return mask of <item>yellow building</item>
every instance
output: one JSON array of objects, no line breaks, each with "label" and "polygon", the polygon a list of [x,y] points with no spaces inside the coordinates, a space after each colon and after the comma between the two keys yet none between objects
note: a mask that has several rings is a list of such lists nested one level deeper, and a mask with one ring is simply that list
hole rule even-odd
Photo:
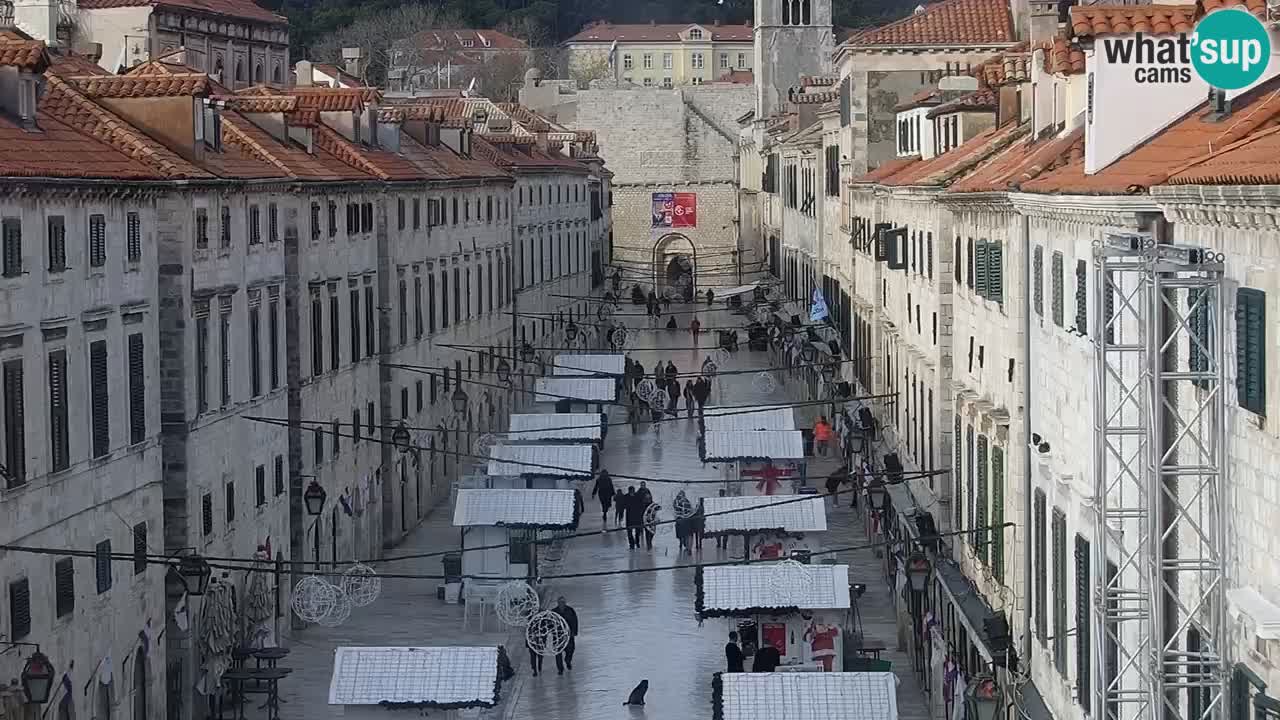
[{"label": "yellow building", "polygon": [[650,87],[670,87],[720,81],[748,82],[753,63],[753,29],[750,24],[733,25],[667,24],[621,25],[597,21],[565,41],[574,78],[587,79],[612,78],[618,82]]}]

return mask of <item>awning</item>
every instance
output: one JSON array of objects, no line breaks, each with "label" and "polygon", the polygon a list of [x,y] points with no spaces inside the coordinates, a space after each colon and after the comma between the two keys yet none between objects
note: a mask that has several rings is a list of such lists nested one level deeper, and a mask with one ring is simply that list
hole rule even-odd
[{"label": "awning", "polygon": [[572,490],[550,489],[458,489],[453,522],[454,527],[472,527],[476,526],[557,529],[572,527],[574,520],[574,496]]},{"label": "awning", "polygon": [[802,673],[772,672],[768,673],[718,673],[714,676],[712,698],[713,720],[829,720],[837,718],[864,720],[897,720],[898,710],[896,703],[897,679],[892,672],[808,672]]},{"label": "awning", "polygon": [[335,651],[328,704],[333,705],[379,705],[383,703],[412,703],[427,707],[456,709],[493,707],[498,701],[498,647],[338,647]]},{"label": "awning", "polygon": [[561,376],[601,375],[620,376],[625,374],[625,356],[619,353],[609,354],[562,354],[555,356],[553,363],[554,375]]},{"label": "awning", "polygon": [[543,414],[511,414],[507,442],[532,442],[549,440],[586,442],[602,440],[602,415],[597,413],[545,413]]},{"label": "awning", "polygon": [[555,444],[551,445],[499,445],[491,448],[487,471],[487,475],[494,477],[559,477],[584,479],[592,476],[592,455],[594,447],[584,444],[575,445]]},{"label": "awning", "polygon": [[762,408],[758,410],[751,410],[744,408],[733,408],[707,407],[703,419],[703,432],[728,432],[770,430],[779,431],[796,429],[794,411],[791,406]]},{"label": "awning", "polygon": [[534,388],[536,394],[534,401],[541,403],[555,403],[565,399],[582,402],[612,402],[616,396],[616,382],[613,378],[562,377],[536,378]]},{"label": "awning", "polygon": [[749,565],[724,565],[699,567],[695,575],[695,611],[700,619],[712,617],[741,617],[764,613],[782,614],[804,610],[846,610],[850,608],[848,565],[808,565],[809,583],[790,582],[778,583],[778,563],[757,563]]},{"label": "awning", "polygon": [[794,533],[822,532],[828,530],[824,498],[815,496],[793,496],[783,495],[761,496],[744,495],[740,496],[710,497],[703,498],[706,534],[775,531]]},{"label": "awning", "polygon": [[995,613],[987,602],[969,582],[960,569],[949,560],[939,561],[935,559],[934,572],[937,583],[957,610],[955,614],[968,633],[969,638],[987,662],[994,663],[994,656],[990,649],[990,642],[983,627],[983,621]]},{"label": "awning", "polygon": [[719,300],[726,300],[730,298],[748,293],[753,293],[757,286],[756,282],[752,284],[723,289],[724,290],[716,289],[712,290],[714,299]]},{"label": "awning", "polygon": [[703,462],[798,460],[805,459],[802,433],[796,429],[786,431],[710,432],[704,433],[699,443]]}]

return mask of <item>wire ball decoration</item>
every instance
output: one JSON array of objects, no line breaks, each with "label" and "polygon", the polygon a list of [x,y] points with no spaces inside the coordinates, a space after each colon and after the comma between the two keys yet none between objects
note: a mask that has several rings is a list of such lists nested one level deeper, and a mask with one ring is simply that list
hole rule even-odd
[{"label": "wire ball decoration", "polygon": [[491,449],[499,443],[499,438],[495,435],[491,433],[485,433],[478,436],[474,443],[474,454],[483,458],[488,458]]},{"label": "wire ball decoration", "polygon": [[557,655],[565,650],[570,639],[570,629],[566,620],[558,614],[549,610],[537,612],[529,618],[525,634],[528,647],[534,653],[544,657]]},{"label": "wire ball decoration", "polygon": [[648,400],[651,408],[657,410],[662,410],[668,405],[669,399],[667,391],[662,389],[656,389],[651,395]]},{"label": "wire ball decoration", "polygon": [[719,368],[716,362],[709,360],[703,364],[701,368],[701,374],[703,377],[710,378],[716,375]]},{"label": "wire ball decoration", "polygon": [[759,372],[753,379],[753,388],[758,392],[765,395],[770,395],[777,391],[778,387],[778,383],[770,373],[766,372]]},{"label": "wire ball decoration", "polygon": [[364,563],[356,563],[344,572],[341,587],[343,591],[350,599],[352,606],[357,607],[366,607],[376,601],[380,594],[381,588],[381,580],[374,569]]},{"label": "wire ball decoration", "polygon": [[716,361],[719,365],[723,365],[729,361],[732,357],[730,351],[722,347],[716,349],[714,356]]},{"label": "wire ball decoration", "polygon": [[668,522],[664,522],[663,513],[663,506],[657,503],[654,503],[645,508],[642,521],[646,532],[652,533],[659,536],[663,536],[673,532],[673,528],[672,524]]},{"label": "wire ball decoration", "polygon": [[677,519],[687,519],[694,516],[697,512],[695,504],[684,495],[677,495],[672,502],[672,509],[674,514]]},{"label": "wire ball decoration", "polygon": [[628,333],[625,327],[616,327],[609,333],[609,340],[612,347],[618,350],[626,349],[628,343],[629,337]]},{"label": "wire ball decoration", "polygon": [[772,594],[776,602],[789,605],[794,604],[795,598],[806,596],[809,592],[813,583],[813,575],[810,566],[793,559],[788,559],[775,564],[771,570],[769,580]]},{"label": "wire ball decoration", "polygon": [[338,601],[339,589],[319,576],[313,575],[302,578],[295,587],[292,594],[291,607],[294,613],[301,619],[309,623],[316,623],[331,613]]},{"label": "wire ball decoration", "polygon": [[508,626],[525,626],[539,610],[541,601],[536,590],[526,582],[520,581],[511,581],[501,586],[497,594],[494,609],[499,619]]},{"label": "wire ball decoration", "polygon": [[651,379],[646,378],[638,383],[635,389],[635,392],[638,398],[647,402],[657,390],[656,383]]},{"label": "wire ball decoration", "polygon": [[337,627],[343,624],[350,618],[353,608],[352,598],[341,588],[334,586],[336,592],[334,605],[327,614],[317,621],[322,627]]}]

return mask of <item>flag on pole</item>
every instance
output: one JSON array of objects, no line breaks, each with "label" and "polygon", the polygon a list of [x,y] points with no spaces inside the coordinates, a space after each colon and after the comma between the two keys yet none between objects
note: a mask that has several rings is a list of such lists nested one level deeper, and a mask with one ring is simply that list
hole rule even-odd
[{"label": "flag on pole", "polygon": [[611,43],[608,53],[608,63],[610,68],[613,68],[615,65],[615,59],[618,43],[616,39]]},{"label": "flag on pole", "polygon": [[827,305],[820,289],[815,288],[813,292],[810,316],[810,322],[815,323],[823,321],[827,319],[829,315]]}]

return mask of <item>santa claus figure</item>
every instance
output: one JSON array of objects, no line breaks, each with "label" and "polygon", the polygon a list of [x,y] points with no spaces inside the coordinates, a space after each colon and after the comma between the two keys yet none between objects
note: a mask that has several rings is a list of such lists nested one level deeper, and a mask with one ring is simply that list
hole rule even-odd
[{"label": "santa claus figure", "polygon": [[838,627],[815,622],[810,623],[804,635],[804,640],[810,644],[811,650],[811,656],[814,661],[822,664],[824,671],[829,672],[833,671],[833,664],[836,653],[835,648],[835,641],[839,634]]}]

